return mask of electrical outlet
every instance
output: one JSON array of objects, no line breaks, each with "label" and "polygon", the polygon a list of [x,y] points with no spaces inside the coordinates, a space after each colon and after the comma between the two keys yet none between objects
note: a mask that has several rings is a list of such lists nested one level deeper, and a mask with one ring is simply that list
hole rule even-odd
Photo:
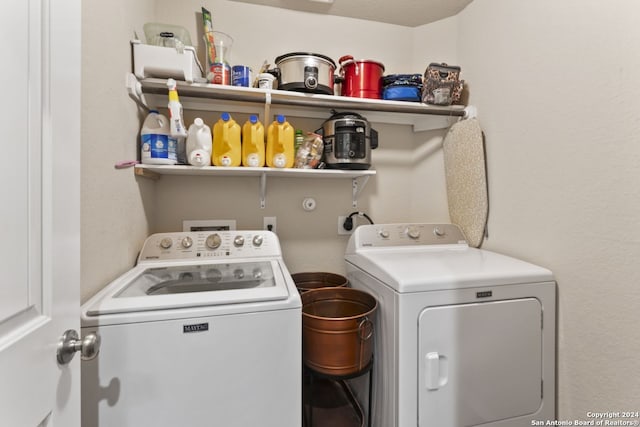
[{"label": "electrical outlet", "polygon": [[353,233],[353,229],[351,230],[346,230],[343,225],[348,216],[346,215],[340,215],[342,216],[338,216],[338,222],[337,229],[338,235],[350,235]]},{"label": "electrical outlet", "polygon": [[263,217],[263,229],[271,231],[275,233],[277,231],[276,228],[277,223],[276,218],[275,216],[271,217]]}]

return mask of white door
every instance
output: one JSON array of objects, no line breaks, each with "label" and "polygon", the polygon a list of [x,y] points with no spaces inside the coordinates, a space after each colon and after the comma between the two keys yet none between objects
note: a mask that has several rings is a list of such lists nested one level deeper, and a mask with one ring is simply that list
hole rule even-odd
[{"label": "white door", "polygon": [[[419,427],[455,427],[480,425],[534,414],[540,407],[542,400],[542,306],[537,298],[520,299],[431,307],[424,309],[419,318],[419,395]],[[531,420],[521,419],[518,423],[514,422],[509,425],[531,425]]]},{"label": "white door", "polygon": [[59,338],[67,328],[79,330],[80,230],[80,35],[80,0],[2,0],[0,19],[0,63],[2,80],[0,84],[0,201],[1,238],[0,250],[0,425],[18,427],[53,426],[79,427],[80,357],[65,365],[57,364],[56,349]]}]

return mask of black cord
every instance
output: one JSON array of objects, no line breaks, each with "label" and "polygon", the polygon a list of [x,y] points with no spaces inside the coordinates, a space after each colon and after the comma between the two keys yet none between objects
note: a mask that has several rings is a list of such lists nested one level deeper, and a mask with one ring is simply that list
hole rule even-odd
[{"label": "black cord", "polygon": [[369,222],[370,224],[374,224],[373,220],[365,213],[363,212],[359,212],[355,211],[348,215],[344,222],[343,227],[345,230],[350,231],[353,229],[353,216],[356,215],[366,218]]}]

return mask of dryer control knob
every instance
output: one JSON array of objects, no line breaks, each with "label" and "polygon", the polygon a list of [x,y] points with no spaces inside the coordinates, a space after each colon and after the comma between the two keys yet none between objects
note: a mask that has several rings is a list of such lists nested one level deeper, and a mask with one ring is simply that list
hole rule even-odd
[{"label": "dryer control knob", "polygon": [[420,232],[418,229],[411,227],[407,227],[407,228],[405,231],[406,235],[410,238],[414,240],[417,240],[420,236]]},{"label": "dryer control knob", "polygon": [[206,240],[206,246],[210,249],[217,249],[221,244],[221,239],[220,235],[216,233],[216,234],[209,235]]},{"label": "dryer control knob", "polygon": [[444,237],[446,234],[446,232],[440,228],[439,227],[435,227],[433,230],[433,234],[438,237]]},{"label": "dryer control knob", "polygon": [[181,242],[182,247],[186,249],[190,248],[193,244],[193,241],[191,237],[187,236],[182,239]]},{"label": "dryer control knob", "polygon": [[264,239],[262,235],[257,235],[255,236],[254,236],[252,241],[254,246],[258,246],[258,247],[262,245]]},{"label": "dryer control knob", "polygon": [[164,237],[160,242],[160,244],[161,248],[165,249],[169,249],[172,245],[172,239],[168,237]]},{"label": "dryer control knob", "polygon": [[383,229],[379,231],[379,236],[382,238],[386,239],[390,237],[390,235],[389,231]]},{"label": "dryer control knob", "polygon": [[234,238],[234,246],[237,247],[241,247],[244,245],[245,241],[244,237],[239,235]]}]

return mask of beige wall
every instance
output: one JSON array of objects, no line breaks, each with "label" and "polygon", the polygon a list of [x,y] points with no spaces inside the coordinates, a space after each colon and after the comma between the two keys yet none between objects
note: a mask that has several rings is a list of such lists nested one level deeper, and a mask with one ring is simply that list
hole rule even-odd
[{"label": "beige wall", "polygon": [[[84,9],[83,132],[83,259],[83,301],[131,267],[144,238],[148,233],[180,230],[184,219],[235,219],[239,228],[262,228],[262,216],[276,216],[285,259],[290,271],[344,271],[343,256],[348,236],[337,236],[337,217],[353,212],[350,179],[268,179],[266,209],[259,209],[259,178],[163,177],[158,183],[133,176],[132,170],[115,170],[112,165],[119,160],[135,158],[139,126],[143,117],[126,94],[123,77],[131,68],[128,42],[134,31],[141,35],[144,22],[170,22],[188,27],[194,41],[198,39],[201,2],[148,1],[135,3],[136,10],[120,14],[130,3],[121,1],[92,5]],[[328,16],[321,16],[223,0],[203,3],[213,13],[215,27],[232,35],[235,40],[231,56],[232,64],[248,64],[256,70],[265,59],[273,63],[276,56],[293,51],[312,51],[337,59],[345,54],[384,62],[387,73],[422,73],[430,59],[412,62],[414,46],[413,28]],[[414,133],[410,126],[372,123],[380,135],[380,148],[372,153],[377,175],[369,180],[360,198],[357,210],[365,212],[377,222],[416,220],[448,221],[439,146],[444,130]],[[295,127],[310,130],[318,129],[324,120],[289,115],[288,119]],[[456,51],[451,37],[446,44],[438,43],[436,37],[428,38],[437,51]],[[318,208],[313,212],[304,212],[301,201],[306,197],[315,197]],[[220,112],[197,113],[211,126],[219,117]],[[455,19],[436,24],[453,34]],[[247,119],[247,114],[233,114],[240,124]],[[197,114],[187,111],[185,120],[190,123]],[[114,37],[100,36],[100,28]],[[412,197],[415,188],[420,197]]]},{"label": "beige wall", "polygon": [[131,70],[131,64],[129,42],[139,21],[150,20],[155,13],[155,3],[151,0],[130,2],[122,0],[97,2],[84,2],[82,14],[82,71],[81,222],[81,297],[83,301],[100,289],[111,280],[133,266],[137,253],[155,220],[155,187],[145,179],[137,180],[130,169],[118,170],[113,167],[117,161],[136,159],[136,141],[142,117],[135,104],[127,96],[125,88],[125,74]]},{"label": "beige wall", "polygon": [[587,411],[639,410],[640,404],[640,310],[640,269],[638,262],[640,255],[640,86],[637,79],[640,74],[640,28],[637,24],[640,4],[632,0],[609,3],[595,0],[541,1],[476,0],[459,15],[459,44],[458,57],[470,86],[471,103],[477,106],[487,140],[491,209],[487,247],[549,267],[557,276],[559,292],[559,338],[558,381],[559,419],[585,419]]},{"label": "beige wall", "polygon": [[[145,236],[152,232],[178,230],[183,219],[235,218],[241,228],[261,227],[262,217],[276,215],[286,261],[291,271],[342,271],[346,237],[336,235],[337,215],[352,212],[350,181],[268,179],[266,209],[259,209],[257,178],[164,177],[156,183],[112,167],[116,161],[135,158],[141,115],[124,90],[124,74],[130,70],[129,38],[148,20],[184,24],[195,35],[198,23],[195,13],[203,4],[214,12],[215,27],[236,37],[231,61],[256,67],[265,59],[296,50],[319,52],[336,59],[345,54],[383,61],[388,73],[423,72],[428,62],[441,61],[460,64],[487,138],[491,209],[486,247],[552,268],[559,282],[559,419],[584,419],[586,411],[638,409],[640,362],[639,306],[640,204],[639,96],[640,32],[634,20],[640,13],[640,4],[624,0],[609,8],[601,1],[477,0],[456,17],[415,29],[334,17],[302,14],[223,0],[205,2],[152,0],[133,2],[117,1],[86,4],[83,11],[82,288],[83,301],[132,265]],[[380,149],[373,153],[377,176],[370,178],[357,207],[378,222],[409,221],[448,221],[440,145],[444,131],[414,132],[407,126],[373,123],[380,132]],[[295,126],[312,130],[323,120],[290,117]],[[302,211],[302,198],[315,196],[319,209],[310,213]],[[204,117],[211,124],[216,112]]]}]

